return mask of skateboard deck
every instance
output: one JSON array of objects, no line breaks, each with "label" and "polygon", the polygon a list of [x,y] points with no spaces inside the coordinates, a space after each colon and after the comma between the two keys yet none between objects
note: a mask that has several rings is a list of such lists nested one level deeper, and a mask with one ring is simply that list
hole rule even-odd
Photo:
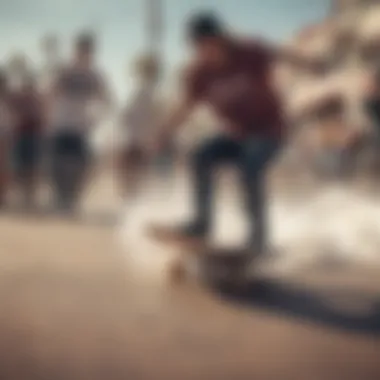
[{"label": "skateboard deck", "polygon": [[189,238],[182,235],[176,230],[170,227],[158,225],[151,225],[148,230],[149,236],[159,243],[178,248],[179,254],[169,269],[169,277],[175,284],[195,276],[193,272],[188,268],[191,261],[196,267],[196,277],[209,285],[215,285],[218,283],[240,283],[244,281],[246,269],[250,261],[246,249],[239,247],[230,247],[228,248],[214,245],[205,239],[193,238]]},{"label": "skateboard deck", "polygon": [[184,249],[183,253],[187,255],[200,255],[203,251],[208,249],[207,241],[201,238],[195,238],[187,237],[182,235],[174,228],[166,226],[158,225],[150,225],[148,231],[149,236],[155,240],[160,243],[178,247]]}]

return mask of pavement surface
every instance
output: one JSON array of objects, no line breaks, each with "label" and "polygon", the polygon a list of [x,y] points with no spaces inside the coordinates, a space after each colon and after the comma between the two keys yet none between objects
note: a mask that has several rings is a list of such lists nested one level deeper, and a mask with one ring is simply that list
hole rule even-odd
[{"label": "pavement surface", "polygon": [[329,269],[309,268],[290,278],[259,279],[245,294],[207,291],[191,286],[155,288],[136,280],[128,271],[121,248],[116,241],[110,202],[112,189],[100,185],[91,192],[86,218],[72,220],[44,215],[29,215],[13,210],[1,212],[0,221],[0,379],[7,380],[199,379],[320,380],[380,380],[380,282],[377,270],[370,267],[346,266]]}]

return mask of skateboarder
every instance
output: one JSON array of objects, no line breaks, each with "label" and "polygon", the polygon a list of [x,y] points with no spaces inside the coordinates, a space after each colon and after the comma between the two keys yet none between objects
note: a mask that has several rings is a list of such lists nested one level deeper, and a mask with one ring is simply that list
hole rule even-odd
[{"label": "skateboarder", "polygon": [[194,50],[194,60],[189,68],[183,85],[185,95],[181,104],[161,129],[157,137],[157,148],[164,147],[176,131],[187,119],[196,106],[205,102],[224,122],[219,133],[201,144],[193,154],[192,165],[196,215],[194,220],[187,224],[178,228],[178,237],[193,240],[203,240],[210,231],[212,223],[212,178],[217,167],[227,163],[234,163],[240,171],[246,202],[246,210],[251,226],[250,240],[248,246],[250,254],[256,256],[265,252],[267,244],[267,217],[266,204],[267,198],[264,181],[269,166],[281,148],[285,133],[285,123],[281,100],[277,94],[271,78],[272,66],[277,59],[285,59],[290,63],[307,69],[320,70],[323,66],[284,49],[276,49],[268,44],[258,40],[240,38],[230,33],[220,19],[213,14],[200,14],[191,18],[188,25],[188,36]]}]

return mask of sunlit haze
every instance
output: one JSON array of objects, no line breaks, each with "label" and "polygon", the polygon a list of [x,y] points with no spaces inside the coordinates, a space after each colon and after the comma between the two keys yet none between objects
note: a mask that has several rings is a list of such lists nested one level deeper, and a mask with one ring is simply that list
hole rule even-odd
[{"label": "sunlit haze", "polygon": [[[145,48],[145,29],[144,2],[140,0],[100,0],[96,1],[86,0],[79,1],[67,0],[20,0],[10,1],[0,0],[0,53],[3,58],[15,51],[26,51],[38,64],[39,58],[39,41],[46,32],[53,32],[59,34],[67,56],[70,40],[76,32],[89,27],[97,29],[101,39],[101,63],[109,75],[119,96],[129,91],[131,82],[127,80],[128,64]],[[181,62],[185,51],[183,27],[184,21],[191,12],[202,9],[216,9],[238,32],[258,33],[275,41],[280,41],[289,37],[302,26],[318,21],[325,16],[329,8],[329,0],[310,1],[298,0],[244,0],[240,1],[228,0],[164,0],[164,26],[165,30],[162,48],[170,78],[171,69]]]}]

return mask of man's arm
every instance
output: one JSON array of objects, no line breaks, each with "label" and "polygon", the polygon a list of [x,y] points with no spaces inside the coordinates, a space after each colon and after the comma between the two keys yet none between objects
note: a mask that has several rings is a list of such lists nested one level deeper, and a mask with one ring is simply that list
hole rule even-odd
[{"label": "man's arm", "polygon": [[169,114],[158,130],[158,142],[159,146],[169,143],[173,136],[178,130],[189,118],[198,104],[203,99],[204,85],[203,77],[202,73],[196,65],[191,65],[185,69],[182,75],[182,97],[175,107]]},{"label": "man's arm", "polygon": [[196,105],[195,101],[185,96],[179,103],[169,114],[168,116],[158,129],[157,143],[161,147],[167,144],[182,125],[184,125],[192,113]]},{"label": "man's arm", "polygon": [[103,113],[106,114],[110,113],[112,111],[113,103],[113,98],[107,81],[104,76],[99,74],[98,81],[97,92],[96,97],[99,102],[101,102],[101,104],[103,108]]},{"label": "man's arm", "polygon": [[281,46],[274,46],[268,44],[267,47],[270,56],[276,61],[282,61],[288,63],[293,66],[302,69],[318,73],[326,69],[326,60],[322,59],[319,59],[307,56],[301,53],[297,50],[293,48],[289,47]]},{"label": "man's arm", "polygon": [[[63,68],[59,68],[59,70],[55,74],[51,82],[46,90],[43,95],[43,106],[44,110],[45,120],[49,120],[51,116],[54,109],[56,103],[61,93],[61,85],[64,79],[63,79],[65,71]],[[52,126],[50,125],[46,125],[46,130]]]}]

